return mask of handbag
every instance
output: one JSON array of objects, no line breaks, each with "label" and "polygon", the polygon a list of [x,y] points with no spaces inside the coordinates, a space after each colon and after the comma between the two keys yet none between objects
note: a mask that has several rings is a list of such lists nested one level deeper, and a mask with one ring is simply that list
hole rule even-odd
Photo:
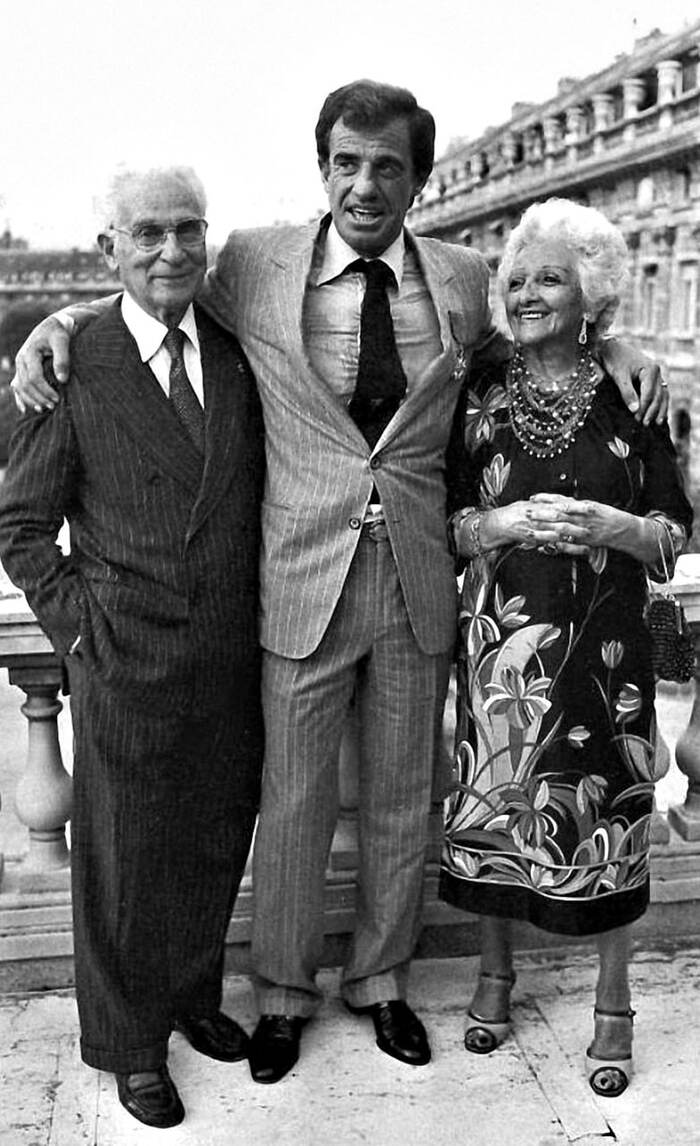
[{"label": "handbag", "polygon": [[[647,627],[651,637],[651,661],[656,677],[661,680],[683,683],[693,679],[695,672],[695,644],[682,605],[673,594],[670,587],[671,580],[663,546],[659,535],[659,547],[665,582],[660,585],[648,580],[649,596],[645,617]],[[661,522],[671,541],[670,532],[665,524]]]}]

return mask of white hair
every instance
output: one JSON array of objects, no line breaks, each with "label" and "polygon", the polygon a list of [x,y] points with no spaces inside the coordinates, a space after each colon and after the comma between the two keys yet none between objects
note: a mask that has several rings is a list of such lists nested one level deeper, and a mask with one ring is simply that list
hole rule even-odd
[{"label": "white hair", "polygon": [[179,185],[191,194],[196,203],[199,214],[204,217],[207,204],[206,195],[202,181],[192,167],[181,165],[167,165],[140,169],[121,167],[112,173],[108,181],[104,195],[96,201],[96,210],[101,230],[107,230],[121,221],[124,209],[128,204],[131,196],[137,188],[150,181],[161,180],[165,178]]},{"label": "white hair", "polygon": [[598,210],[561,198],[550,198],[544,202],[532,204],[523,214],[520,221],[508,237],[498,271],[498,281],[501,297],[505,296],[513,267],[519,252],[525,245],[542,240],[554,240],[562,242],[570,252],[577,268],[585,313],[599,334],[609,328],[628,280],[628,250],[621,232]]}]

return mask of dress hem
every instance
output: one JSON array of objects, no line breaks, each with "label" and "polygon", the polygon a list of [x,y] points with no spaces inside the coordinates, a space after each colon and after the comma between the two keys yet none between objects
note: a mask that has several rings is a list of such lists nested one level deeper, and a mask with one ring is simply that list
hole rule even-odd
[{"label": "dress hem", "polygon": [[511,885],[486,884],[458,877],[443,868],[440,875],[439,897],[450,905],[471,913],[525,921],[549,933],[576,936],[594,935],[633,923],[644,914],[649,904],[650,892],[649,880],[635,888],[614,893],[585,902],[568,903],[557,897],[547,896],[531,888],[516,888]]}]

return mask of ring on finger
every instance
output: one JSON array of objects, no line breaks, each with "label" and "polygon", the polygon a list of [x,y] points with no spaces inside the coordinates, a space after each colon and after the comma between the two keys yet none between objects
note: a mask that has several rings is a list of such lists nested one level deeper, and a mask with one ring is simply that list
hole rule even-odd
[{"label": "ring on finger", "polygon": [[561,539],[563,543],[570,544],[574,544],[574,539],[573,534],[567,533],[563,534]]}]

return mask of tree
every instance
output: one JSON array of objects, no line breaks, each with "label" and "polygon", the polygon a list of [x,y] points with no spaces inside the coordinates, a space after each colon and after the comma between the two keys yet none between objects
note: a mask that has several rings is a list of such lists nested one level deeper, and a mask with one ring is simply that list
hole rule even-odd
[{"label": "tree", "polygon": [[[11,304],[0,322],[0,359],[7,358],[13,365],[18,350],[30,332],[49,312],[49,307],[41,301],[35,300]],[[9,441],[17,419],[18,414],[12,393],[9,387],[10,376],[3,371],[0,375],[0,467],[5,466],[7,462]]]},{"label": "tree", "polygon": [[8,357],[13,364],[19,348],[37,323],[47,316],[50,311],[47,304],[39,300],[30,300],[12,303],[0,321],[0,357]]}]

